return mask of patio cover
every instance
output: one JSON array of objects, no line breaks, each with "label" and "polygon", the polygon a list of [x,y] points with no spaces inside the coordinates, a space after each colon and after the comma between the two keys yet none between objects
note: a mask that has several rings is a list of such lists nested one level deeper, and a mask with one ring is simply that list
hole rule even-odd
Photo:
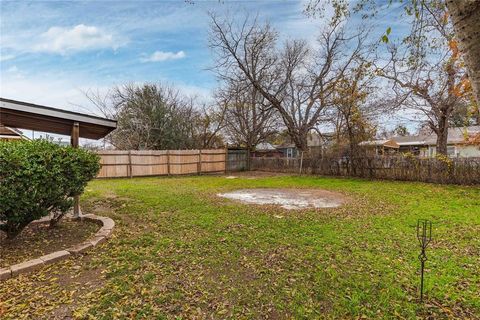
[{"label": "patio cover", "polygon": [[0,122],[3,126],[53,133],[67,135],[72,135],[73,128],[77,123],[79,131],[78,134],[79,137],[98,140],[104,137],[116,128],[116,121],[99,117],[54,108],[10,99],[0,98]]}]

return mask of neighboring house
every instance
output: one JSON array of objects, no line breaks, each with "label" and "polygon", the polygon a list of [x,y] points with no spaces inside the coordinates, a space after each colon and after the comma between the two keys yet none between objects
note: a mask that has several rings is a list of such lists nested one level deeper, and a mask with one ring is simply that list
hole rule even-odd
[{"label": "neighboring house", "polygon": [[313,131],[308,134],[307,139],[307,143],[309,150],[309,152],[313,155],[323,155],[326,150],[330,147],[332,146],[334,140],[335,134],[332,132],[324,133],[320,135],[317,131]]},{"label": "neighboring house", "polygon": [[296,158],[299,153],[299,152],[295,144],[291,143],[282,143],[282,144],[277,146],[276,149],[282,153],[282,157],[287,158]]},{"label": "neighboring house", "polygon": [[392,137],[391,139],[395,141],[399,146],[399,152],[406,153],[410,153],[416,156],[423,157],[429,157],[429,150],[428,146],[426,142],[430,135],[420,135],[410,136],[404,136]]},{"label": "neighboring house", "polygon": [[254,152],[253,151],[252,157],[274,157],[279,158],[283,156],[283,153],[274,146],[272,144],[265,142],[264,142],[257,145]]},{"label": "neighboring house", "polygon": [[[480,126],[472,126],[468,127],[456,127],[448,129],[447,154],[451,157],[480,157],[480,145],[470,145],[466,143],[469,137],[480,134]],[[400,145],[400,152],[410,152],[421,157],[434,157],[436,154],[436,133],[418,136],[394,137],[391,139],[394,140]]]},{"label": "neighboring house", "polygon": [[[480,126],[472,126],[468,127],[457,127],[448,129],[447,152],[450,157],[480,157],[480,145],[472,145],[466,143],[469,137],[480,134]],[[408,136],[392,137],[390,140],[395,142],[399,146],[398,151],[404,153],[411,153],[417,156],[426,158],[429,157],[434,157],[436,154],[436,133],[424,134],[412,136]],[[365,141],[359,144],[362,145],[367,145],[373,143],[373,141]]]},{"label": "neighboring house", "polygon": [[17,140],[29,140],[21,131],[17,129],[4,126],[0,124],[0,140],[14,141]]},{"label": "neighboring house", "polygon": [[359,145],[360,146],[364,147],[367,151],[367,153],[378,155],[386,155],[393,154],[399,151],[400,146],[399,145],[396,141],[388,139],[384,139],[386,140],[372,140],[360,142]]},{"label": "neighboring house", "polygon": [[[332,145],[332,142],[334,138],[334,133],[326,133],[321,135],[314,131],[313,131],[308,134],[307,139],[307,144],[310,154],[315,155],[322,155],[327,148]],[[300,156],[300,152],[294,143],[286,142],[276,147],[283,153],[283,157],[288,158],[295,158]]]}]

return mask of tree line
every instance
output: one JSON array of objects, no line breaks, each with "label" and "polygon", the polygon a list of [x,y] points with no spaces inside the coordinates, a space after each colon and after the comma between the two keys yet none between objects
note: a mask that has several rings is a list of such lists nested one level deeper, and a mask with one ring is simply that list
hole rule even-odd
[{"label": "tree line", "polygon": [[[104,96],[90,92],[86,95],[105,115],[118,119],[118,129],[109,136],[109,141],[118,149],[171,149],[216,148],[228,143],[244,147],[251,153],[260,142],[271,141],[282,134],[302,152],[308,152],[308,136],[314,132],[322,136],[322,128],[329,127],[335,134],[335,141],[348,154],[359,153],[358,143],[379,134],[377,118],[409,111],[425,118],[424,125],[437,135],[437,153],[447,154],[448,126],[480,124],[480,111],[474,98],[475,86],[467,72],[464,55],[460,55],[459,42],[468,40],[464,35],[459,39],[449,13],[455,5],[438,0],[402,2],[404,17],[411,22],[409,32],[395,37],[390,26],[379,40],[373,36],[371,21],[375,19],[376,9],[372,1],[359,1],[354,8],[343,0],[310,1],[306,9],[306,15],[322,20],[314,43],[298,38],[283,40],[282,35],[268,22],[256,17],[209,14],[210,24],[208,43],[214,57],[214,65],[210,68],[219,81],[212,101],[206,102],[186,95],[172,85],[164,83],[119,86]],[[362,18],[361,24],[355,23],[353,17]]]}]

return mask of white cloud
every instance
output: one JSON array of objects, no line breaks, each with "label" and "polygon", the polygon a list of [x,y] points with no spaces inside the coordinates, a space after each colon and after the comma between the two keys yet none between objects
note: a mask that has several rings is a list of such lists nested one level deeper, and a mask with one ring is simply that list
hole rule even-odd
[{"label": "white cloud", "polygon": [[33,51],[65,54],[69,52],[110,48],[115,49],[126,43],[114,36],[114,35],[94,26],[88,26],[83,24],[79,24],[71,28],[53,27],[49,28],[48,31],[40,35],[38,43],[33,47]]},{"label": "white cloud", "polygon": [[11,60],[15,58],[15,56],[10,54],[11,55],[0,55],[0,62],[3,61]]},{"label": "white cloud", "polygon": [[153,54],[146,58],[142,58],[141,61],[144,62],[158,62],[170,60],[175,60],[184,58],[186,55],[184,51],[173,52],[155,51]]},{"label": "white cloud", "polygon": [[19,70],[16,65],[13,66],[7,69],[7,72],[12,73],[17,73]]}]

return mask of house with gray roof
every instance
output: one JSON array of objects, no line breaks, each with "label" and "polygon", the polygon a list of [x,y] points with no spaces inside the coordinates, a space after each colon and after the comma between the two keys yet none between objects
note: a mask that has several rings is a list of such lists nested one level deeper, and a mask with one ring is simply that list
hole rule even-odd
[{"label": "house with gray roof", "polygon": [[[469,137],[480,134],[480,126],[472,126],[468,127],[456,127],[448,129],[447,152],[450,157],[480,157],[480,145],[470,145],[466,143]],[[421,157],[434,157],[436,154],[436,141],[437,137],[435,133],[427,134],[411,136],[401,136],[389,138],[399,144],[399,152],[407,153],[408,152]]]}]

